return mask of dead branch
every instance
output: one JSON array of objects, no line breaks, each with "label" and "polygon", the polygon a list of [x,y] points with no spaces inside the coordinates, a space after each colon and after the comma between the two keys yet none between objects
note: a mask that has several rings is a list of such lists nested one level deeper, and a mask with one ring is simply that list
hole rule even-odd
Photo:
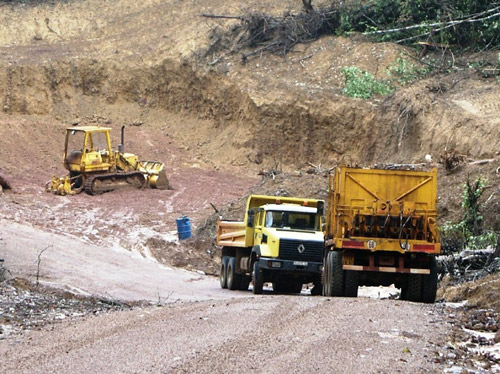
[{"label": "dead branch", "polygon": [[41,257],[44,252],[50,248],[54,248],[53,247],[52,245],[46,247],[39,252],[37,256],[37,267],[36,280],[36,284],[37,288],[39,284],[40,266],[41,262]]},{"label": "dead branch", "polygon": [[[250,57],[267,53],[276,54],[284,56],[296,45],[300,43],[306,43],[316,40],[322,35],[334,32],[338,26],[340,21],[339,11],[335,7],[307,12],[302,12],[297,14],[287,13],[280,17],[257,13],[253,13],[243,16],[236,16],[209,14],[201,15],[210,18],[231,18],[240,20],[241,24],[232,26],[230,30],[226,30],[220,41],[210,47],[211,53],[216,53],[225,50],[227,55],[240,52],[244,63]],[[212,58],[211,64],[215,64],[221,60],[221,56]],[[212,35],[215,41],[218,35]],[[212,34],[217,33],[212,30]]]},{"label": "dead branch", "polygon": [[482,165],[490,163],[495,161],[495,159],[482,159],[484,160],[479,160],[467,163],[470,165]]},{"label": "dead branch", "polygon": [[363,33],[366,35],[393,33],[415,29],[422,28],[430,28],[438,26],[441,26],[441,28],[436,30],[432,30],[427,33],[424,33],[419,36],[427,35],[433,31],[440,31],[447,28],[453,27],[459,24],[466,23],[471,23],[480,22],[498,16],[500,16],[500,12],[481,18],[475,18],[495,11],[500,10],[500,6],[483,12],[472,15],[465,16],[462,19],[445,22],[440,22],[432,23],[428,24],[424,23],[416,25],[412,25],[400,28],[396,28],[384,30],[377,30]]},{"label": "dead branch", "polygon": [[241,16],[221,15],[211,14],[201,14],[201,16],[206,18],[223,19],[236,19],[244,21],[245,19],[245,17]]}]

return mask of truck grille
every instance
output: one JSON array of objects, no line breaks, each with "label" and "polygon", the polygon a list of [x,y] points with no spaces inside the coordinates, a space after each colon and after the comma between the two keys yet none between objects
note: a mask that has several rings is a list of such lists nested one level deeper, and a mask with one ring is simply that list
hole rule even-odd
[{"label": "truck grille", "polygon": [[[323,256],[323,242],[309,241],[292,240],[286,239],[281,239],[279,249],[279,258],[285,260],[301,261],[322,262]],[[305,247],[303,253],[300,253],[298,249],[301,244]]]}]

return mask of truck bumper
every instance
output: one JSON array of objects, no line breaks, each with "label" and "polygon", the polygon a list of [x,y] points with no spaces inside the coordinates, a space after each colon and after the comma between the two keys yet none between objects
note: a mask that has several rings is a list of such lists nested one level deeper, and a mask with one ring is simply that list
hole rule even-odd
[{"label": "truck bumper", "polygon": [[300,273],[307,273],[320,274],[323,266],[322,262],[310,262],[298,261],[286,260],[271,258],[260,258],[258,263],[260,269],[265,269],[267,270]]}]

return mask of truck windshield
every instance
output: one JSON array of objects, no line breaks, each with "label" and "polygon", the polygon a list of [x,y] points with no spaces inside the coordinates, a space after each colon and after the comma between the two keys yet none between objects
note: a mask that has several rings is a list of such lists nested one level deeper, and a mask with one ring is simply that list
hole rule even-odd
[{"label": "truck windshield", "polygon": [[314,231],[319,231],[319,215],[315,213],[294,212],[288,211],[266,211],[265,227],[269,227],[291,229],[307,230]]}]

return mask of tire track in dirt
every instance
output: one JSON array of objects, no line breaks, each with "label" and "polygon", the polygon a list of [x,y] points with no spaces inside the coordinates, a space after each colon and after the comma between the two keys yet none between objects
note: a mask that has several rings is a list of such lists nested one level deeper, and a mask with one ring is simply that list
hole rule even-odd
[{"label": "tire track in dirt", "polygon": [[[228,373],[271,372],[298,373],[311,372],[356,373],[405,372],[409,373],[442,372],[443,367],[431,361],[440,350],[437,346],[447,330],[446,324],[435,325],[430,322],[444,317],[441,311],[433,307],[391,300],[355,299],[276,295],[268,294],[234,299],[173,304],[163,308],[153,308],[108,314],[76,322],[63,322],[49,334],[32,330],[15,341],[0,341],[1,358],[5,368],[11,373],[73,372],[148,373]],[[249,293],[226,291],[229,298],[243,296]]]}]

